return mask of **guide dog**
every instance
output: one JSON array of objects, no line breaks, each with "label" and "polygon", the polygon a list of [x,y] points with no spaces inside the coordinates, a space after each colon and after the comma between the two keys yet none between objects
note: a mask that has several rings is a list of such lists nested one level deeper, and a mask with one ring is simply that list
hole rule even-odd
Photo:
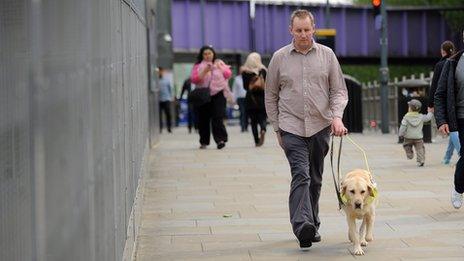
[{"label": "guide dog", "polygon": [[[376,185],[373,183],[371,174],[368,171],[360,169],[356,169],[346,174],[341,184],[340,195],[343,203],[342,208],[346,214],[348,226],[348,238],[353,244],[353,254],[358,255],[364,255],[364,252],[361,246],[367,246],[368,242],[373,241],[373,226],[375,218],[375,209],[377,193]],[[361,219],[362,223],[358,232],[357,230],[356,219]]]}]

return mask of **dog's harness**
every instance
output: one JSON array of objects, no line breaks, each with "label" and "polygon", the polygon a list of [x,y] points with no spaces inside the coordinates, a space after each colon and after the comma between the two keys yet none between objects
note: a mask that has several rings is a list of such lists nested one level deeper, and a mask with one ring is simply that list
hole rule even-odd
[{"label": "dog's harness", "polygon": [[[343,136],[340,137],[340,141],[339,145],[337,161],[337,179],[336,179],[333,165],[334,143],[334,136],[332,136],[330,155],[331,168],[334,181],[335,190],[336,192],[339,206],[339,210],[348,203],[348,199],[345,195],[341,195],[340,190],[340,164]],[[373,196],[369,196],[368,203],[372,203],[378,194],[377,185],[372,176],[370,170],[366,154],[364,150],[346,134],[347,139],[360,150],[363,154],[366,166],[367,171],[369,172],[370,180],[373,185]]]}]

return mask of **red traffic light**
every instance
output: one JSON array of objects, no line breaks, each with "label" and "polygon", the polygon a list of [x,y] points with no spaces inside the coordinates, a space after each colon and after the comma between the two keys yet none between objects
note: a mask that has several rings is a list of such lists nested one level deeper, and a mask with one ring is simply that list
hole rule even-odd
[{"label": "red traffic light", "polygon": [[374,17],[378,17],[376,16],[380,15],[381,11],[380,11],[382,3],[382,0],[371,0],[373,13]]}]

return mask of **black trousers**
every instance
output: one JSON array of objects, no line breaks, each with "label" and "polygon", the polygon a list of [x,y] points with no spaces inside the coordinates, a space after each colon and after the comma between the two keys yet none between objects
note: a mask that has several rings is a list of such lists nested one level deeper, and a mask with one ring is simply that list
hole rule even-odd
[{"label": "black trousers", "polygon": [[171,121],[172,123],[171,116],[171,102],[169,101],[161,101],[163,102],[159,102],[160,113],[159,117],[160,121],[160,132],[162,132],[163,126],[162,113],[163,111],[165,115],[167,128],[168,132],[171,132]]},{"label": "black trousers", "polygon": [[224,123],[226,104],[226,100],[223,94],[223,92],[219,92],[218,94],[211,96],[211,101],[208,103],[201,106],[197,107],[198,117],[198,123],[200,139],[199,142],[203,145],[210,145],[210,140],[211,131],[212,129],[213,138],[216,143],[223,142],[227,142],[228,136]]},{"label": "black trousers", "polygon": [[251,121],[251,127],[255,144],[259,143],[259,139],[258,124],[260,127],[260,131],[266,131],[266,127],[267,123],[266,121],[267,117],[265,112],[263,111],[248,111],[248,116],[250,117]]},{"label": "black trousers", "polygon": [[458,126],[458,132],[460,145],[461,145],[459,157],[458,161],[456,165],[454,176],[454,180],[455,190],[459,193],[464,193],[464,160],[462,156],[464,155],[464,119],[459,119],[457,120]]},{"label": "black trousers", "polygon": [[188,127],[189,133],[191,132],[192,128],[198,129],[198,124],[196,119],[195,118],[195,111],[194,107],[192,103],[188,103],[187,118],[188,123]]},{"label": "black trousers", "polygon": [[303,224],[307,223],[313,225],[318,229],[320,225],[319,214],[319,200],[322,182],[322,178],[324,163],[324,159],[328,152],[329,148],[329,143],[330,127],[328,127],[310,137],[303,137],[283,131],[281,131],[282,142],[286,156],[290,165],[292,178],[289,199],[290,220],[295,236],[300,240],[300,234]]}]

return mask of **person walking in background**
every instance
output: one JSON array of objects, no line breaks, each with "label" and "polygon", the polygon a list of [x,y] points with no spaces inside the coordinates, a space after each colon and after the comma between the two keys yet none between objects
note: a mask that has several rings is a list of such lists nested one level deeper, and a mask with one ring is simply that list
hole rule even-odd
[{"label": "person walking in background", "polygon": [[[433,77],[431,83],[430,91],[429,95],[430,99],[429,104],[429,108],[434,108],[434,98],[440,76],[445,62],[450,56],[454,54],[455,50],[454,44],[450,41],[444,41],[441,45],[440,51],[442,57],[439,62],[435,65],[434,70]],[[459,157],[460,146],[458,132],[454,131],[455,132],[450,132],[449,137],[448,145],[442,163],[446,165],[449,165],[454,151],[455,149]]]},{"label": "person walking in background", "polygon": [[209,46],[203,46],[200,51],[197,57],[197,61],[192,70],[191,75],[191,82],[196,84],[196,88],[209,88],[209,92],[211,96],[210,101],[196,108],[198,119],[200,142],[200,149],[204,149],[210,144],[210,134],[212,129],[213,138],[217,145],[217,149],[223,149],[228,139],[228,135],[223,121],[225,117],[226,102],[226,98],[230,100],[233,96],[228,85],[227,80],[231,77],[232,73],[229,66],[225,64],[222,60],[216,58],[216,54],[213,48]]},{"label": "person walking in background", "polygon": [[[198,125],[195,119],[194,112],[194,110],[192,102],[187,99],[187,116],[188,128],[188,132],[191,133],[193,127],[194,127],[196,131],[198,129]],[[181,93],[180,92],[179,100],[181,100],[185,92],[187,94],[187,98],[193,88],[191,82],[190,77],[184,81]]]},{"label": "person walking in background", "polygon": [[401,125],[399,129],[399,137],[404,137],[403,147],[406,153],[407,159],[414,159],[413,145],[416,152],[416,157],[418,167],[423,167],[425,162],[425,148],[423,138],[423,124],[430,121],[433,116],[431,108],[428,108],[428,114],[426,115],[419,113],[422,106],[421,101],[413,99],[408,102],[408,113],[406,113],[401,122]]},{"label": "person walking in background", "polygon": [[[435,117],[439,131],[447,136],[450,132],[457,131],[459,136],[460,148],[459,158],[455,168],[454,179],[454,187],[451,193],[451,202],[455,209],[459,209],[462,205],[464,189],[464,159],[460,156],[463,155],[464,129],[464,57],[463,59],[464,50],[461,50],[453,55],[445,61],[438,83],[434,98],[435,112]],[[462,34],[464,41],[464,30]]]},{"label": "person walking in background", "polygon": [[160,122],[160,133],[162,133],[163,126],[162,113],[164,112],[166,120],[167,131],[170,133],[172,132],[171,127],[172,122],[171,117],[171,112],[172,90],[170,80],[165,77],[165,72],[164,68],[159,67],[159,88],[160,86],[159,102],[160,116],[159,114]]},{"label": "person walking in background", "polygon": [[300,9],[293,12],[291,16],[289,29],[293,39],[292,43],[280,49],[274,53],[268,68],[265,91],[265,103],[267,115],[277,136],[278,143],[284,151],[290,165],[292,177],[289,200],[290,221],[295,235],[299,241],[300,248],[305,249],[311,246],[313,242],[319,242],[321,238],[318,232],[320,226],[319,213],[319,201],[324,163],[324,159],[329,149],[329,138],[331,134],[338,136],[346,135],[347,131],[342,121],[343,112],[348,102],[347,90],[341,69],[334,52],[329,48],[314,41],[315,25],[314,17],[309,11]]},{"label": "person walking in background", "polygon": [[[242,75],[244,88],[247,92],[245,97],[247,114],[251,121],[252,134],[254,138],[255,146],[259,147],[263,145],[266,131],[267,119],[264,98],[265,94],[264,92],[267,70],[261,61],[261,57],[258,53],[254,52],[249,54],[243,67]],[[258,125],[261,127],[258,135]]]},{"label": "person walking in background", "polygon": [[234,77],[234,81],[232,91],[237,104],[239,107],[241,132],[249,131],[248,130],[248,117],[246,111],[245,99],[247,92],[244,88],[242,74],[243,70],[243,66],[239,67],[239,71],[238,75]]}]

